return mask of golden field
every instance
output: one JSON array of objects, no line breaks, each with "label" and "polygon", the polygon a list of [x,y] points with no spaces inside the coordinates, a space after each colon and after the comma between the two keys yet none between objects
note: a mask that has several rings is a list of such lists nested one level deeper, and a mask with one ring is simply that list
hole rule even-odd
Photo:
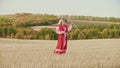
[{"label": "golden field", "polygon": [[53,49],[54,50],[56,46],[57,40],[24,40],[12,39],[8,39],[0,38],[0,68],[120,68],[120,39],[101,39],[83,40],[69,40],[67,53],[62,55],[58,55],[53,53]]}]

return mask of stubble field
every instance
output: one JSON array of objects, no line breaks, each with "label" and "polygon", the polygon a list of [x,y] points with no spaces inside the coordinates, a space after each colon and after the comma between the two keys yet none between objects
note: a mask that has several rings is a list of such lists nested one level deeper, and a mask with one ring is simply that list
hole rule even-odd
[{"label": "stubble field", "polygon": [[90,40],[69,40],[67,53],[62,55],[58,55],[53,53],[53,49],[54,50],[56,46],[57,40],[26,40],[10,39],[6,39],[0,38],[0,68],[120,68],[120,39],[100,39],[94,40],[96,39]]}]

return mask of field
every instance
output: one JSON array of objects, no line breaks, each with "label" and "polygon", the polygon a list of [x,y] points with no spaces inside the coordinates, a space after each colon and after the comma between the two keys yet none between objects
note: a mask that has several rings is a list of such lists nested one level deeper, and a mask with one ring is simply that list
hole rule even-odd
[{"label": "field", "polygon": [[100,39],[94,40],[96,39],[90,40],[69,40],[68,46],[68,50],[66,54],[60,55],[54,54],[53,51],[55,49],[57,41],[55,40],[24,40],[12,39],[8,39],[0,38],[0,68],[120,68],[120,39]]}]

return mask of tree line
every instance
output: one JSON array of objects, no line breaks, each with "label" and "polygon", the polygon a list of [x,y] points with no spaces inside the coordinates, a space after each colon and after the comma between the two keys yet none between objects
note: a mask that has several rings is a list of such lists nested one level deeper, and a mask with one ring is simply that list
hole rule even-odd
[{"label": "tree line", "polygon": [[[75,30],[77,29],[73,27],[73,30],[72,31],[68,33],[68,38],[71,40],[87,39],[103,39],[114,38],[118,38],[119,40],[120,36],[120,25],[114,24],[110,25],[81,25],[77,26],[84,34],[86,36],[85,38],[78,32],[80,31]],[[18,27],[20,28],[16,27],[16,28],[14,27],[8,26],[10,27],[3,26],[5,27],[0,27],[0,37],[5,38],[9,38],[24,39],[33,39],[48,40],[57,40],[57,35],[55,29],[47,28],[42,28],[41,30],[37,31],[36,31],[31,28],[27,27],[28,28],[22,27]]]},{"label": "tree line", "polygon": [[90,21],[96,21],[109,22],[120,22],[120,18],[110,17],[103,17],[91,16],[85,16],[73,15],[60,15],[57,17],[61,17],[67,19],[71,19],[69,20],[73,19],[71,20],[77,20]]},{"label": "tree line", "polygon": [[120,38],[120,25],[114,24],[110,24],[112,25],[81,25],[77,26],[83,33],[86,37],[84,37],[78,32],[80,31],[78,31],[74,28],[69,34],[69,39],[73,40],[80,39],[107,39],[116,38]]},{"label": "tree line", "polygon": [[53,15],[43,14],[38,14],[24,13],[17,13],[13,15],[1,15],[0,18],[0,26],[6,26],[19,27],[28,27],[33,26],[46,25],[50,25],[55,24],[58,20],[58,18],[57,17]]}]

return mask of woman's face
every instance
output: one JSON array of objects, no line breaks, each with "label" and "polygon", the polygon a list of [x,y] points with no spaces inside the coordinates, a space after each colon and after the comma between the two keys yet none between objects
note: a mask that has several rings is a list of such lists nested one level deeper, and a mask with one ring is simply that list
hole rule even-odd
[{"label": "woman's face", "polygon": [[67,23],[63,20],[62,24],[65,25],[67,25]]}]

